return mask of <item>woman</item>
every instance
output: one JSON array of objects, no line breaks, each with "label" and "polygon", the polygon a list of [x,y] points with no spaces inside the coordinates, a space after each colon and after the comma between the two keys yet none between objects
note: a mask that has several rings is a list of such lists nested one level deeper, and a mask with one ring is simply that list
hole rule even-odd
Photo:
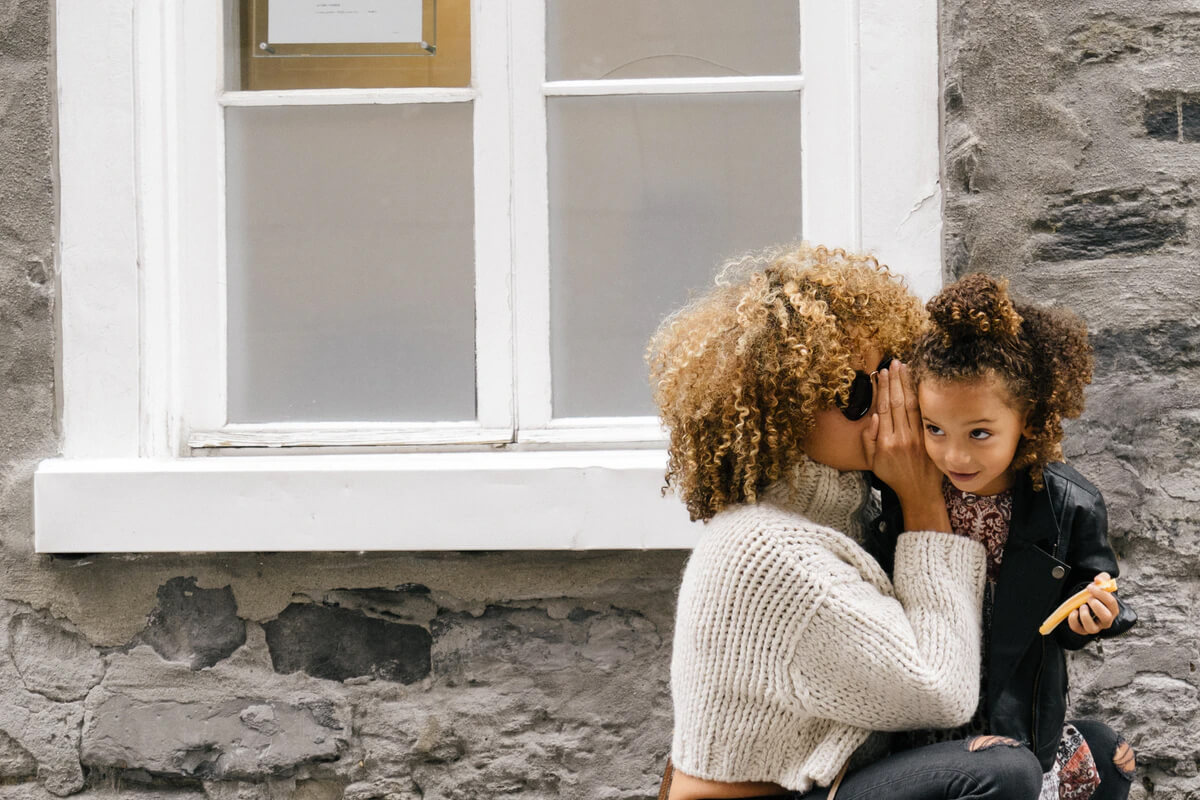
[{"label": "woman", "polygon": [[[664,321],[651,343],[649,357],[657,402],[671,437],[667,481],[706,528],[686,568],[679,595],[672,669],[675,722],[670,800],[782,796],[823,798],[843,774],[839,797],[940,798],[1036,798],[1041,775],[1036,758],[1011,742],[986,738],[938,744],[883,758],[884,741],[870,732],[959,725],[976,709],[979,685],[981,596],[986,565],[983,545],[951,533],[937,471],[922,451],[919,413],[896,356],[906,352],[925,322],[919,302],[870,257],[801,246],[756,253],[726,266],[712,291]],[[864,472],[871,469],[897,493],[909,531],[898,538],[894,583],[861,546],[863,509],[870,495]]]}]

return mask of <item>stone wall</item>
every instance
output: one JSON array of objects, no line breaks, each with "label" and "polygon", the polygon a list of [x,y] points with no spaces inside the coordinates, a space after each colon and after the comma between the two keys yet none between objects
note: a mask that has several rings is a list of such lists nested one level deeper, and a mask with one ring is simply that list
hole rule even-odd
[{"label": "stone wall", "polygon": [[[58,560],[32,554],[31,475],[37,460],[57,453],[54,389],[54,206],[50,0],[0,0],[0,669],[0,798],[374,798],[588,797],[630,800],[652,795],[671,729],[667,675],[674,595],[684,553],[155,556]],[[1197,623],[1200,479],[1195,469],[1200,402],[1187,381],[1197,376],[1198,344],[1195,182],[1200,172],[1200,16],[1185,3],[1100,2],[1078,10],[1041,3],[944,0],[946,259],[951,272],[982,268],[1010,275],[1016,288],[1085,313],[1096,335],[1098,376],[1086,418],[1071,428],[1070,456],[1106,491],[1116,544],[1126,561],[1121,583],[1144,620],[1133,634],[1073,660],[1075,709],[1116,721],[1139,749],[1142,764],[1134,797],[1200,798]]]},{"label": "stone wall", "polygon": [[1008,275],[1016,292],[1071,307],[1088,319],[1096,351],[1096,373],[1084,419],[1068,427],[1067,454],[1102,490],[1109,504],[1111,536],[1122,559],[1121,590],[1141,614],[1140,626],[1127,636],[1078,655],[1072,662],[1074,712],[1111,721],[1138,749],[1140,769],[1132,797],[1200,798],[1200,621],[1194,611],[1200,598],[1200,424],[1200,247],[1200,208],[1200,9],[1195,2],[1138,2],[1046,3],[1039,0],[942,0],[945,262],[954,276],[978,269]]}]

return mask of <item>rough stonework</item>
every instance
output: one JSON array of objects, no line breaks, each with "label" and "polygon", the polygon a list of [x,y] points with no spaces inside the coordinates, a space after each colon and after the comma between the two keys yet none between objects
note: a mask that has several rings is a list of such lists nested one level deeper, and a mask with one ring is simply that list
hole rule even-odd
[{"label": "rough stonework", "polygon": [[1200,626],[1194,611],[1200,592],[1200,398],[1195,386],[1200,374],[1200,213],[1195,204],[1200,175],[1200,10],[1194,2],[1059,4],[1022,0],[942,0],[946,260],[951,276],[979,269],[1010,276],[1015,292],[1072,307],[1088,320],[1096,349],[1095,377],[1084,418],[1068,427],[1066,454],[1106,494],[1112,540],[1122,559],[1121,592],[1138,609],[1142,622],[1130,635],[1075,655],[1071,663],[1073,714],[1103,718],[1125,734],[1138,753],[1139,771],[1130,797],[1181,800],[1200,796]]},{"label": "rough stonework", "polygon": [[[55,391],[55,204],[51,0],[0,0],[0,589],[0,800],[111,800],[460,800],[497,797],[638,800],[653,796],[670,738],[669,659],[675,594],[685,552],[157,555],[57,559],[32,553],[31,481],[36,462],[59,452]],[[944,259],[948,277],[981,268],[1010,277],[1015,291],[1071,306],[1086,317],[1095,336],[1096,377],[1085,418],[1069,427],[1068,457],[1106,493],[1114,544],[1123,558],[1121,586],[1143,621],[1130,635],[1072,657],[1073,712],[1111,721],[1139,751],[1133,800],[1200,800],[1200,632],[1195,613],[1200,594],[1200,366],[1200,12],[1193,1],[1049,3],[1039,0],[942,0]]]}]

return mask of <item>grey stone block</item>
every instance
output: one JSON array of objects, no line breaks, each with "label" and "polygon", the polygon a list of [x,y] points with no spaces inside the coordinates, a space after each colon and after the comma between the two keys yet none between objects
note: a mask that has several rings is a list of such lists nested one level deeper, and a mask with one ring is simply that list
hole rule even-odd
[{"label": "grey stone block", "polygon": [[53,700],[62,701],[81,700],[101,679],[104,667],[100,656],[82,636],[66,630],[43,614],[18,613],[9,620],[8,629],[9,653],[26,687]]},{"label": "grey stone block", "polygon": [[36,775],[37,767],[37,762],[30,753],[8,734],[0,731],[0,778],[10,779],[15,778],[31,778]]},{"label": "grey stone block", "polygon": [[303,672],[315,677],[337,680],[366,676],[408,684],[421,680],[429,674],[432,637],[423,627],[386,621],[347,609],[313,604],[291,604],[275,619],[263,624],[274,668],[281,673]]},{"label": "grey stone block", "polygon": [[232,699],[216,703],[176,701],[148,702],[122,695],[111,695],[89,709],[83,737],[83,761],[90,765],[119,768],[140,768],[154,774],[221,780],[243,779],[256,780],[288,775],[303,764],[337,760],[347,732],[314,710],[308,699]]},{"label": "grey stone block", "polygon": [[44,789],[57,796],[64,796],[76,793],[84,787],[84,779],[79,759],[80,733],[83,715],[82,705],[77,703],[54,703],[35,693],[15,694],[0,698],[0,729],[30,754],[37,763],[37,776]]},{"label": "grey stone block", "polygon": [[1114,255],[1151,252],[1186,237],[1187,223],[1184,209],[1193,203],[1182,187],[1174,187],[1162,192],[1155,192],[1143,187],[1102,190],[1074,193],[1057,201],[1042,218],[1035,221],[1033,230],[1046,232],[1035,245],[1034,256],[1043,261],[1090,260]]},{"label": "grey stone block", "polygon": [[235,598],[229,585],[219,589],[197,589],[195,578],[178,577],[170,580],[158,590],[158,606],[152,614],[147,626],[134,642],[149,644],[163,659],[188,663],[194,670],[212,666],[231,654],[247,640],[245,622],[238,617]]},{"label": "grey stone block", "polygon": [[[1200,15],[1194,12],[1172,13],[1166,8],[1158,15],[1142,13],[1132,15],[1121,13],[1108,12],[1087,14],[1087,19],[1071,29],[1064,42],[1071,60],[1081,65],[1106,65],[1126,61],[1139,62],[1175,59],[1195,51],[1200,41]],[[1126,11],[1141,12],[1131,3],[1125,3]]]}]

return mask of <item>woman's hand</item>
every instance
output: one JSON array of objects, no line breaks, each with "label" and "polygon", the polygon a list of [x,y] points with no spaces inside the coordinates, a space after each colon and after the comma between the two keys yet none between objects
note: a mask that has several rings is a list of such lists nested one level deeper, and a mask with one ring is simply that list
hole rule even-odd
[{"label": "woman's hand", "polygon": [[916,393],[912,386],[907,365],[893,360],[891,368],[879,371],[876,389],[876,411],[863,435],[864,447],[875,474],[897,493],[907,530],[933,530],[950,532],[951,528],[941,491],[942,475],[926,454],[920,412]]},{"label": "woman's hand", "polygon": [[1083,606],[1072,612],[1068,618],[1068,626],[1071,631],[1079,635],[1093,635],[1110,628],[1119,612],[1118,602],[1114,593],[1103,590],[1099,586],[1111,578],[1107,572],[1101,572],[1087,588],[1092,595]]}]

